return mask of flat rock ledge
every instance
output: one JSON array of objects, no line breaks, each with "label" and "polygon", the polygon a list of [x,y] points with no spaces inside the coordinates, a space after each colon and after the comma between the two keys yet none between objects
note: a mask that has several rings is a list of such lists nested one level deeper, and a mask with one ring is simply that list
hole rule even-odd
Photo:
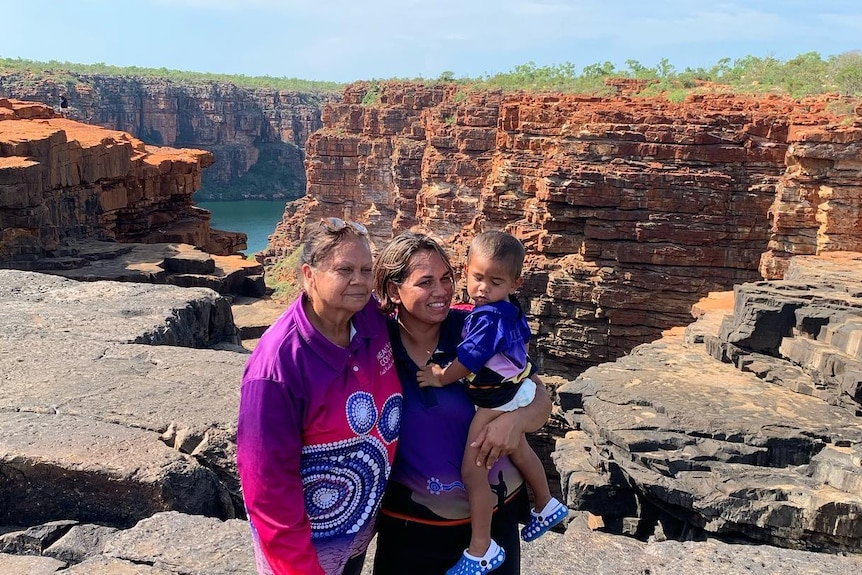
[{"label": "flat rock ledge", "polygon": [[[248,352],[240,346],[227,299],[208,289],[106,281],[83,282],[31,272],[0,269],[0,502],[0,573],[141,574],[251,574],[255,572],[248,524],[244,521],[234,460],[239,383]],[[839,551],[829,555],[749,543],[758,536],[740,528],[749,513],[761,513],[760,525],[774,535],[760,539],[793,547],[795,540],[772,524],[780,514],[760,511],[783,501],[785,508],[818,502],[823,524],[832,519],[846,549],[852,548],[857,526],[858,422],[833,384],[831,400],[764,381],[737,365],[724,363],[704,352],[709,334],[720,334],[726,313],[709,312],[682,336],[641,348],[623,361],[604,365],[574,382],[558,382],[565,418],[578,429],[559,442],[554,456],[569,506],[580,509],[566,528],[522,547],[522,572],[540,574],[813,573],[844,575],[862,568],[862,557]],[[776,471],[810,481],[753,488],[751,477]],[[757,380],[766,387],[738,391],[730,413],[719,407],[737,377]],[[713,379],[709,365],[728,369],[717,390],[690,382]],[[705,537],[712,533],[749,536],[742,545]],[[835,535],[819,535],[814,547],[835,550]],[[698,376],[685,377],[655,378],[685,368]],[[696,477],[702,468],[695,490],[676,476]],[[727,346],[715,345],[725,356],[742,357]],[[818,477],[802,472],[822,460]],[[697,517],[712,514],[714,531]],[[732,429],[749,431],[742,440],[730,435]],[[752,465],[748,460],[759,457],[774,465]],[[800,537],[830,532],[800,529]],[[640,539],[615,535],[613,531],[641,535]],[[720,429],[707,439],[702,429]],[[683,460],[689,469],[672,473]],[[641,357],[641,366],[624,363]],[[370,558],[362,575],[371,575]]]},{"label": "flat rock ledge", "polygon": [[81,281],[96,281],[103,280],[174,285],[184,287],[206,287],[224,295],[257,298],[263,297],[267,292],[262,265],[239,254],[227,255],[210,254],[190,244],[178,242],[172,243],[125,243],[80,239],[66,239],[61,246],[50,255],[28,262],[0,261],[0,268],[6,268],[47,273]]},{"label": "flat rock ledge", "polygon": [[[61,573],[71,575],[252,575],[256,573],[247,522],[237,519],[223,521],[171,511],[158,513],[127,530],[112,530],[104,527],[60,522],[0,536],[0,569],[0,573],[37,575]],[[736,575],[743,573],[754,575],[845,575],[862,570],[862,557],[841,554],[827,555],[805,551],[783,549],[767,545],[733,544],[716,540],[700,541],[642,541],[589,529],[586,514],[581,514],[570,523],[565,533],[551,532],[534,542],[522,545],[521,571],[538,575],[673,575],[680,574]],[[361,575],[372,575],[373,542]],[[13,545],[29,546],[30,554],[12,554]]]},{"label": "flat rock ledge", "polygon": [[81,282],[33,272],[0,269],[0,355],[3,367],[0,397],[0,525],[31,525],[61,519],[129,527],[159,511],[174,510],[226,519],[243,515],[235,465],[235,440],[240,378],[248,354],[239,344],[228,300],[209,289],[107,281]]},{"label": "flat rock ledge", "polygon": [[829,258],[802,257],[792,260],[785,280],[744,284],[735,288],[732,310],[705,306],[698,321],[653,343],[642,345],[618,361],[594,367],[557,389],[564,415],[574,430],[558,442],[554,456],[569,506],[593,513],[593,524],[612,531],[645,537],[687,539],[716,535],[740,537],[789,548],[862,553],[862,324],[862,254],[845,253]]}]

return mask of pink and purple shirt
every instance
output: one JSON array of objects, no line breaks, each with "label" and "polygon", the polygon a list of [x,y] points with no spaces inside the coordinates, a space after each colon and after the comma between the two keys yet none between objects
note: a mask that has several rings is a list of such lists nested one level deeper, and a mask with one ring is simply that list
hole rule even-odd
[{"label": "pink and purple shirt", "polygon": [[346,349],[332,343],[311,325],[302,306],[303,295],[266,331],[247,363],[242,381],[237,440],[237,461],[244,499],[253,534],[259,573],[318,575],[340,574],[349,559],[364,552],[373,534],[373,524],[391,468],[401,424],[402,397],[385,320],[373,299],[352,318],[353,335]]}]

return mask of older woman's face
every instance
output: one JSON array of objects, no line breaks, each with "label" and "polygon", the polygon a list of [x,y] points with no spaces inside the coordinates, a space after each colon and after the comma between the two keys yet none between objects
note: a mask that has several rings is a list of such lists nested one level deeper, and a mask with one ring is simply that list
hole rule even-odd
[{"label": "older woman's face", "polygon": [[450,270],[437,252],[429,250],[416,252],[411,258],[409,268],[411,272],[399,286],[389,284],[390,294],[399,309],[398,314],[407,314],[418,320],[428,323],[439,323],[446,319],[454,293],[454,279]]},{"label": "older woman's face", "polygon": [[352,314],[361,310],[370,299],[373,281],[372,274],[372,255],[368,244],[363,238],[356,236],[348,236],[333,248],[326,258],[315,264],[314,268],[303,266],[307,292],[313,301],[322,305],[329,312],[345,311]]}]

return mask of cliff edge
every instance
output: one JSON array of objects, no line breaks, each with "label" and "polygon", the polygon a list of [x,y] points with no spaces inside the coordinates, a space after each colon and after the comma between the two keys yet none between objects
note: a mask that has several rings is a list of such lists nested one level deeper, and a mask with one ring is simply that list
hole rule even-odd
[{"label": "cliff edge", "polygon": [[573,377],[588,367],[623,356],[637,345],[657,339],[663,330],[691,322],[690,307],[709,292],[723,291],[743,282],[780,278],[791,256],[843,250],[862,251],[862,147],[862,121],[853,102],[835,95],[798,100],[773,94],[757,98],[719,93],[691,95],[679,103],[662,98],[602,98],[563,94],[538,94],[473,91],[459,85],[361,82],[346,87],[340,102],[329,103],[323,112],[323,129],[311,135],[307,148],[308,194],[288,207],[261,261],[268,266],[290,255],[306,224],[332,214],[364,222],[379,245],[406,228],[432,233],[452,247],[459,265],[467,242],[478,230],[505,229],[523,240],[529,252],[521,298],[533,321],[535,358],[545,372]]}]

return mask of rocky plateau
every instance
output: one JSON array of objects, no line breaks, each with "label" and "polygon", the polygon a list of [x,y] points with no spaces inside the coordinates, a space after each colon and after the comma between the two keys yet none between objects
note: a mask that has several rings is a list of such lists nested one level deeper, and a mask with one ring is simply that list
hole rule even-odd
[{"label": "rocky plateau", "polygon": [[457,261],[473,232],[499,227],[517,234],[528,246],[529,264],[522,298],[530,311],[541,372],[556,393],[557,408],[545,431],[530,438],[544,455],[575,518],[566,529],[524,547],[522,570],[537,573],[847,573],[862,567],[862,122],[832,113],[837,96],[799,101],[777,96],[755,99],[719,94],[697,95],[681,101],[459,91],[458,86],[384,85],[376,102],[367,103],[368,83],[357,83],[322,109],[323,128],[309,135],[306,151],[307,195],[289,205],[266,253],[230,289],[217,281],[240,249],[241,239],[218,241],[190,200],[211,157],[206,151],[154,148],[126,133],[74,123],[41,105],[0,100],[0,264],[0,453],[0,573],[253,573],[253,561],[234,464],[238,383],[247,354],[230,305],[237,293],[263,283],[254,277],[292,251],[304,227],[326,214],[362,220],[378,246],[405,228],[430,231],[450,244]]}]

